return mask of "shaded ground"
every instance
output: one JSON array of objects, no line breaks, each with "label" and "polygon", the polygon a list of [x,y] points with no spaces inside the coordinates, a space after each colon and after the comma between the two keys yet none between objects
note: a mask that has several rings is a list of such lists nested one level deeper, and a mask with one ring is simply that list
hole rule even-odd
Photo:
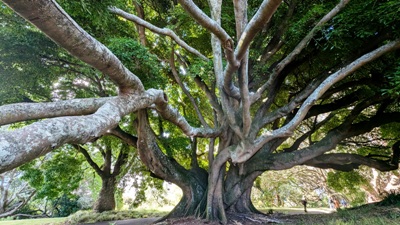
[{"label": "shaded ground", "polygon": [[[276,211],[273,213],[266,216],[259,215],[255,214],[227,214],[230,219],[228,224],[239,225],[261,224],[276,223],[291,223],[290,216],[297,215],[305,215],[312,214],[317,215],[330,213],[329,209],[308,209],[308,212],[306,213],[301,209],[286,209],[282,214],[282,209]],[[109,221],[93,223],[88,223],[84,225],[111,225],[109,224],[118,225],[148,225],[152,224],[163,225],[219,225],[221,224],[217,223],[208,222],[194,218],[188,217],[190,218],[170,219],[163,222],[155,223],[159,218],[145,218],[125,220],[113,221]]]},{"label": "shaded ground", "polygon": [[[296,225],[345,224],[351,225],[355,224],[372,225],[382,224],[387,225],[399,225],[400,217],[400,200],[394,204],[389,206],[385,205],[368,204],[357,208],[342,210],[337,211],[339,212],[333,212],[328,209],[308,209],[308,213],[306,213],[300,209],[283,209],[284,213],[279,209],[268,215],[250,214],[228,214],[229,221],[228,222],[229,225],[246,225],[275,224]],[[155,224],[160,225],[220,225],[218,222],[208,222],[194,218],[181,218],[179,219],[170,219]],[[148,218],[144,219],[138,219],[113,222],[103,222],[92,224],[93,225],[109,225],[113,224],[118,225],[146,225],[153,224],[159,218]]]},{"label": "shaded ground", "polygon": [[111,225],[109,224],[118,225],[147,225],[152,224],[160,218],[139,218],[137,219],[122,220],[116,221],[107,221],[92,223],[87,223],[84,225]]}]

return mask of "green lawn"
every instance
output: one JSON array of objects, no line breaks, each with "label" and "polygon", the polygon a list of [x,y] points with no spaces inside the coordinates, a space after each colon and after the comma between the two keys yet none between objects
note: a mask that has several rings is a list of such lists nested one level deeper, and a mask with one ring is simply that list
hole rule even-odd
[{"label": "green lawn", "polygon": [[66,219],[62,217],[60,218],[47,218],[33,219],[15,220],[8,220],[0,221],[0,225],[37,225],[50,224],[62,222]]}]

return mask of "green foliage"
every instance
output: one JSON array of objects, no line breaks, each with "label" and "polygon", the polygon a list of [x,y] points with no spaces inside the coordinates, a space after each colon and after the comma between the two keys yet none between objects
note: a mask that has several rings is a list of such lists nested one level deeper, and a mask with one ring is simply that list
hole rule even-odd
[{"label": "green foliage", "polygon": [[56,212],[52,215],[55,217],[65,217],[70,215],[80,210],[80,207],[78,203],[78,197],[76,196],[71,196],[64,194],[59,198],[57,199],[52,201],[52,206],[55,210]]},{"label": "green foliage", "polygon": [[70,196],[72,192],[79,186],[79,183],[82,178],[81,167],[82,159],[70,153],[61,151],[52,154],[51,158],[45,161],[38,166],[37,167],[38,161],[31,162],[20,167],[24,174],[21,178],[27,181],[37,191],[36,198],[54,200],[60,197],[64,194]]},{"label": "green foliage", "polygon": [[341,192],[347,189],[354,190],[356,190],[358,186],[367,183],[367,180],[361,176],[358,172],[354,171],[348,172],[334,171],[336,172],[328,172],[328,177],[327,182],[330,187],[339,192]]},{"label": "green foliage", "polygon": [[123,23],[117,16],[113,14],[108,11],[108,7],[112,6],[121,7],[126,7],[126,1],[116,0],[104,0],[100,1],[94,0],[76,0],[72,1],[68,0],[57,1],[69,15],[85,30],[96,38],[102,42],[108,38],[114,36],[132,36],[135,32],[134,33],[135,28],[133,23]]},{"label": "green foliage", "polygon": [[362,176],[356,171],[346,172],[337,171],[333,172],[328,172],[327,179],[327,185],[333,189],[337,192],[342,193],[348,197],[351,201],[351,205],[359,205],[365,203],[365,192],[360,189],[360,187],[368,187],[368,180]]},{"label": "green foliage", "polygon": [[399,96],[400,94],[400,62],[398,62],[397,65],[393,71],[392,70],[389,76],[388,74],[388,79],[390,84],[390,88],[386,89],[383,89],[383,93],[386,94],[394,96]]},{"label": "green foliage", "polygon": [[14,14],[10,14],[7,8],[0,4],[0,59],[0,81],[0,105],[10,103],[25,101],[33,101],[48,100],[50,95],[51,89],[47,84],[53,81],[55,77],[45,60],[46,57],[57,57],[59,49],[56,44],[26,22]]},{"label": "green foliage", "polygon": [[108,46],[113,53],[120,59],[127,68],[140,78],[144,85],[148,88],[152,87],[155,88],[163,88],[165,82],[160,74],[161,70],[160,62],[158,61],[157,57],[149,52],[147,48],[143,47],[141,44],[134,40],[129,38],[111,38],[109,42]]},{"label": "green foliage", "polygon": [[396,193],[391,193],[387,195],[383,200],[378,203],[377,204],[377,205],[382,206],[387,206],[396,205],[400,207],[400,194]]}]

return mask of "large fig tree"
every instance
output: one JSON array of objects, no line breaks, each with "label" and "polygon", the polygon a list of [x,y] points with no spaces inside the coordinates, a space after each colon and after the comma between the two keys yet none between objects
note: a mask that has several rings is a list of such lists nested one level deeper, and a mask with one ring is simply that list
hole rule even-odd
[{"label": "large fig tree", "polygon": [[[139,32],[138,39],[158,55],[160,61],[170,82],[164,90],[143,86],[147,70],[142,70],[142,74],[134,74],[105,46],[88,33],[53,0],[2,0],[12,9],[39,29],[60,46],[110,79],[118,89],[118,96],[35,103],[21,103],[0,106],[0,125],[32,120],[38,120],[22,128],[0,132],[0,172],[8,171],[45,154],[65,144],[84,144],[111,133],[126,143],[136,147],[143,162],[154,176],[176,184],[183,190],[183,197],[169,217],[197,216],[228,223],[230,213],[258,213],[250,198],[253,181],[266,170],[282,170],[301,165],[350,171],[363,165],[386,171],[397,169],[400,152],[398,140],[381,140],[382,146],[371,155],[358,151],[344,151],[340,144],[371,140],[371,131],[377,135],[380,126],[400,122],[397,88],[399,70],[400,27],[399,1],[379,1],[343,0],[337,1],[291,0],[225,1],[219,0],[199,1],[186,0],[153,2],[151,6],[141,5],[139,0],[125,8],[110,5],[108,11],[121,19],[121,23],[134,23]],[[137,119],[131,123],[132,129],[119,129],[121,118],[133,113]]]}]

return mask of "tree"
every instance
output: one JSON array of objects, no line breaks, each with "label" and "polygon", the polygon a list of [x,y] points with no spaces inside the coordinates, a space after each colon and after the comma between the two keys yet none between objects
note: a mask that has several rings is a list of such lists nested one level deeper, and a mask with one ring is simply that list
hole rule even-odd
[{"label": "tree", "polygon": [[[104,137],[100,140],[96,141],[96,145],[88,146],[90,148],[96,150],[101,153],[102,159],[101,161],[102,165],[100,166],[98,165],[90,154],[88,149],[82,146],[78,145],[73,146],[81,153],[82,153],[90,165],[101,179],[102,181],[102,185],[100,191],[99,196],[96,202],[93,207],[94,211],[100,212],[114,210],[116,205],[115,200],[115,192],[116,186],[121,178],[128,170],[131,164],[132,163],[128,163],[129,155],[129,149],[128,145],[119,143],[117,140],[113,140],[109,137]],[[133,162],[132,158],[130,161]],[[119,150],[118,152],[115,150]]]},{"label": "tree", "polygon": [[[384,125],[399,122],[398,96],[384,93],[396,93],[396,79],[387,79],[398,75],[398,50],[400,46],[399,32],[398,1],[383,1],[371,2],[342,0],[337,3],[316,1],[236,1],[223,7],[221,0],[199,1],[195,2],[188,0],[164,1],[168,21],[175,30],[161,28],[129,13],[130,7],[124,10],[110,3],[109,12],[159,35],[170,37],[171,41],[167,42],[160,37],[152,39],[147,35],[148,46],[158,55],[162,65],[168,69],[167,75],[170,80],[165,90],[146,88],[143,84],[147,74],[134,74],[106,47],[81,28],[56,2],[47,0],[25,1],[2,1],[73,55],[109,77],[118,89],[118,95],[106,98],[71,99],[64,101],[2,105],[1,125],[35,119],[44,119],[21,128],[0,133],[0,172],[10,170],[66,144],[84,144],[114,131],[123,117],[133,113],[137,115],[137,123],[132,123],[132,130],[123,130],[119,138],[137,148],[142,161],[154,176],[176,184],[183,190],[183,198],[168,217],[198,216],[227,223],[230,216],[239,213],[258,212],[250,200],[251,190],[254,180],[265,171],[287,169],[297,165],[307,165],[319,168],[330,168],[342,171],[350,171],[361,166],[367,166],[386,171],[397,169],[400,150],[395,140],[382,142],[385,148],[376,149],[376,154],[368,155],[340,148],[339,144],[366,135]],[[170,140],[181,140],[186,146],[172,145]],[[384,151],[393,144],[392,152]]]},{"label": "tree", "polygon": [[27,204],[36,193],[36,191],[29,186],[28,183],[20,179],[22,172],[15,169],[4,173],[0,175],[0,218],[11,216],[18,212],[22,208]]}]

